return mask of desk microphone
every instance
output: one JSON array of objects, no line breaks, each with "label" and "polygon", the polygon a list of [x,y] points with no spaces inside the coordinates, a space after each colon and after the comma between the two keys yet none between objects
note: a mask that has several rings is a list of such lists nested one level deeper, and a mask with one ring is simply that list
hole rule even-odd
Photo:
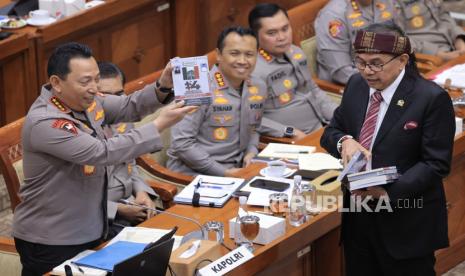
[{"label": "desk microphone", "polygon": [[184,236],[181,242],[181,244],[193,238],[194,239],[200,239],[205,240],[205,234],[202,226],[198,221],[188,217],[169,212],[160,210],[142,205],[139,204],[128,200],[126,199],[121,199],[117,202],[127,205],[134,206],[147,210],[153,211],[158,214],[165,214],[181,219],[189,221],[195,224],[199,227],[199,230],[190,232]]}]

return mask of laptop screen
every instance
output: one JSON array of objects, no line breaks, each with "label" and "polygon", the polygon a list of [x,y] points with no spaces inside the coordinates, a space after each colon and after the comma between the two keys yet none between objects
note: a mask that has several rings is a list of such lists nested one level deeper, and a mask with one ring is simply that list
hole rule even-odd
[{"label": "laptop screen", "polygon": [[112,276],[125,276],[129,275],[148,276],[165,276],[166,271],[169,261],[171,254],[172,249],[174,242],[174,237],[168,240],[146,250],[139,254],[119,263],[114,266]]}]

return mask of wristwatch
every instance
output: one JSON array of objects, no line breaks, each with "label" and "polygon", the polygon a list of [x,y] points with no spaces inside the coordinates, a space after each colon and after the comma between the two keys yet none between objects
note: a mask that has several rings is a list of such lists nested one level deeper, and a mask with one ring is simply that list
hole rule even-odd
[{"label": "wristwatch", "polygon": [[337,145],[337,150],[340,154],[342,150],[342,144],[345,140],[352,139],[353,139],[353,136],[349,135],[345,135],[343,136],[338,140]]},{"label": "wristwatch", "polygon": [[284,135],[286,137],[293,137],[294,135],[294,127],[291,127],[289,126],[285,128]]},{"label": "wristwatch", "polygon": [[161,87],[161,85],[158,79],[155,84],[157,90],[158,90],[163,93],[170,93],[174,92],[174,89],[172,88]]}]

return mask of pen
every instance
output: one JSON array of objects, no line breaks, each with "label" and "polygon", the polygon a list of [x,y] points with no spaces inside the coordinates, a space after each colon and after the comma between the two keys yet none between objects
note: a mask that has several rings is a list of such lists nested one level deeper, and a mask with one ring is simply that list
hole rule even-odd
[{"label": "pen", "polygon": [[222,190],[223,188],[218,186],[210,185],[205,185],[201,184],[200,183],[199,188],[206,188],[217,189]]},{"label": "pen", "polygon": [[275,153],[281,153],[296,154],[308,154],[311,152],[304,150],[278,150],[280,151],[275,151]]}]

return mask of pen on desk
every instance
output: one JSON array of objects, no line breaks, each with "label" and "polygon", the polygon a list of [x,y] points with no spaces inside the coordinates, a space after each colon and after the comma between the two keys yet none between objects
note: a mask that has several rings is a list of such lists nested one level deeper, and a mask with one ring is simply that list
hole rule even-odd
[{"label": "pen on desk", "polygon": [[209,185],[200,184],[199,187],[200,188],[205,188],[218,189],[222,190],[223,188],[219,186]]},{"label": "pen on desk", "polygon": [[275,153],[292,154],[308,154],[311,152],[304,150],[277,150],[279,151],[275,151]]}]

